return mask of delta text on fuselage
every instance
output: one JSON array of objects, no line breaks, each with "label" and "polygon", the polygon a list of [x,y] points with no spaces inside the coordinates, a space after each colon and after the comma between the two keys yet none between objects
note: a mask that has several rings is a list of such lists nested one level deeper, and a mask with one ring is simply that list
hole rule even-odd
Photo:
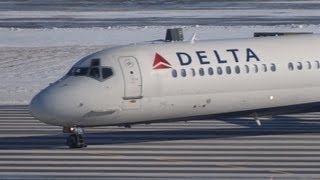
[{"label": "delta text on fuselage", "polygon": [[[255,61],[260,61],[260,59],[256,53],[250,48],[245,48],[247,49],[226,49],[225,52],[232,55],[232,58],[228,58],[228,59],[222,56],[220,52],[218,50],[214,50],[210,52],[204,51],[195,51],[195,54],[199,63],[202,65],[209,64],[216,62],[219,64],[224,64],[230,62],[234,62],[239,63],[237,62],[244,61],[249,62],[254,60]],[[181,66],[186,66],[191,64],[196,60],[192,58],[191,54],[190,53],[182,52],[176,52],[176,54],[179,60]],[[239,56],[239,52],[242,52],[240,51],[245,51],[245,57],[243,57]]]}]

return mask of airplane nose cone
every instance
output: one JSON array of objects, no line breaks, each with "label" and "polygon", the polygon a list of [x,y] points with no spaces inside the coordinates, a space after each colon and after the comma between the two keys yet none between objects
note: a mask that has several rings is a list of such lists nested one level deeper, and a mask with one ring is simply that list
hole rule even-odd
[{"label": "airplane nose cone", "polygon": [[44,96],[42,92],[41,92],[35,96],[32,100],[29,106],[31,113],[34,117],[43,122],[48,124],[52,124],[53,118],[52,114],[51,114],[49,109],[48,108],[46,104],[46,101]]},{"label": "airplane nose cone", "polygon": [[74,89],[60,83],[55,85],[50,86],[43,90],[32,99],[29,106],[32,115],[39,120],[47,124],[59,126],[71,126],[79,120],[84,114],[88,112],[88,108],[83,106],[83,100],[79,100],[79,97],[81,97],[81,92],[77,93]]},{"label": "airplane nose cone", "polygon": [[92,111],[96,108],[95,103],[99,100],[100,96],[95,96],[91,93],[86,93],[87,87],[91,80],[85,81],[82,79],[72,79],[70,80],[66,79],[63,81],[59,81],[49,86],[43,90],[32,99],[29,106],[32,115],[39,120],[47,124],[67,127],[76,126],[83,123],[85,120],[85,115]]}]

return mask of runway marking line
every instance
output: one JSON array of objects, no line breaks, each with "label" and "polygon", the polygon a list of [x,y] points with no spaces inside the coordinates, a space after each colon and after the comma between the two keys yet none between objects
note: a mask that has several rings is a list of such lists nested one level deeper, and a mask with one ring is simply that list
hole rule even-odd
[{"label": "runway marking line", "polygon": [[[109,154],[103,153],[86,153],[92,155],[107,156],[119,157],[124,158],[128,157],[127,155],[112,153],[107,153]],[[171,159],[159,158],[153,158],[153,160],[163,161],[172,162],[176,162],[187,163],[187,161],[183,161],[175,159]]]},{"label": "runway marking line", "polygon": [[236,168],[246,168],[248,167],[235,165],[229,164],[225,164],[227,165],[216,165],[222,167]]},{"label": "runway marking line", "polygon": [[[192,163],[192,161],[185,161],[176,159],[158,158],[153,158],[153,160],[168,162],[174,162],[187,164],[185,163]],[[121,154],[113,153],[107,153],[109,154],[103,153],[89,153],[87,154],[95,155],[106,156],[110,156],[124,158],[128,157],[129,156]],[[227,164],[223,165],[215,164],[217,166],[231,168],[235,168],[248,169],[248,167],[244,166],[235,165],[231,164]],[[295,174],[290,172],[279,170],[266,170],[266,171],[274,173],[290,175],[294,175]]]},{"label": "runway marking line", "polygon": [[[153,158],[153,160],[161,161],[166,162],[171,162],[182,163],[186,164],[189,163],[193,163],[190,161],[186,161],[175,159],[159,158]],[[103,153],[88,153],[88,154],[104,156],[110,156],[124,158],[128,157],[127,155],[112,153],[107,153],[109,154]],[[234,165],[230,164],[222,165],[214,164],[217,166],[231,168],[239,168],[246,169],[249,167],[243,166]],[[277,173],[282,174],[293,174],[288,172],[279,170],[270,170],[269,172]]]},{"label": "runway marking line", "polygon": [[[292,175],[294,174],[286,171],[278,170],[266,170],[273,173],[283,174]],[[224,167],[239,168],[247,168],[249,167],[243,166],[229,165],[219,165]]]},{"label": "runway marking line", "polygon": [[294,174],[286,171],[278,170],[269,170],[269,172],[277,173],[282,174],[292,175]]},{"label": "runway marking line", "polygon": [[171,159],[161,158],[155,158],[154,160],[162,161],[169,162],[173,162],[184,163],[188,163],[188,161],[179,160],[175,159]]},{"label": "runway marking line", "polygon": [[[295,174],[290,172],[279,170],[266,170],[273,173],[284,174],[289,175],[293,175]],[[227,165],[216,165],[219,166],[223,167],[238,168],[244,168],[242,169],[247,168],[249,167],[244,166],[240,166],[229,164],[225,164]]]},{"label": "runway marking line", "polygon": [[91,155],[107,156],[119,157],[124,158],[128,156],[126,156],[121,154],[113,153],[107,153],[109,154],[105,153],[85,153]]}]

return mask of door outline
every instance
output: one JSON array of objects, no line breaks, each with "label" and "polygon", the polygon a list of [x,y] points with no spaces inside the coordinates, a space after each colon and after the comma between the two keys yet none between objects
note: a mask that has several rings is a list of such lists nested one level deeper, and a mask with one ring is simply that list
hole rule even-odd
[{"label": "door outline", "polygon": [[142,99],[143,98],[142,93],[142,88],[143,84],[141,71],[140,66],[138,61],[135,57],[131,56],[121,56],[117,59],[120,65],[123,77],[124,83],[124,94],[123,99],[126,100]]}]

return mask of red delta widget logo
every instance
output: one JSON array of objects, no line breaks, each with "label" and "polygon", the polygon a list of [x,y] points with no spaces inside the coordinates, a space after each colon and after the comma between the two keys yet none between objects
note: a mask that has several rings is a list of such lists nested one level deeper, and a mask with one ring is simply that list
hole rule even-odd
[{"label": "red delta widget logo", "polygon": [[153,69],[167,69],[171,68],[171,64],[165,59],[160,55],[157,53],[156,52],[153,65]]}]

